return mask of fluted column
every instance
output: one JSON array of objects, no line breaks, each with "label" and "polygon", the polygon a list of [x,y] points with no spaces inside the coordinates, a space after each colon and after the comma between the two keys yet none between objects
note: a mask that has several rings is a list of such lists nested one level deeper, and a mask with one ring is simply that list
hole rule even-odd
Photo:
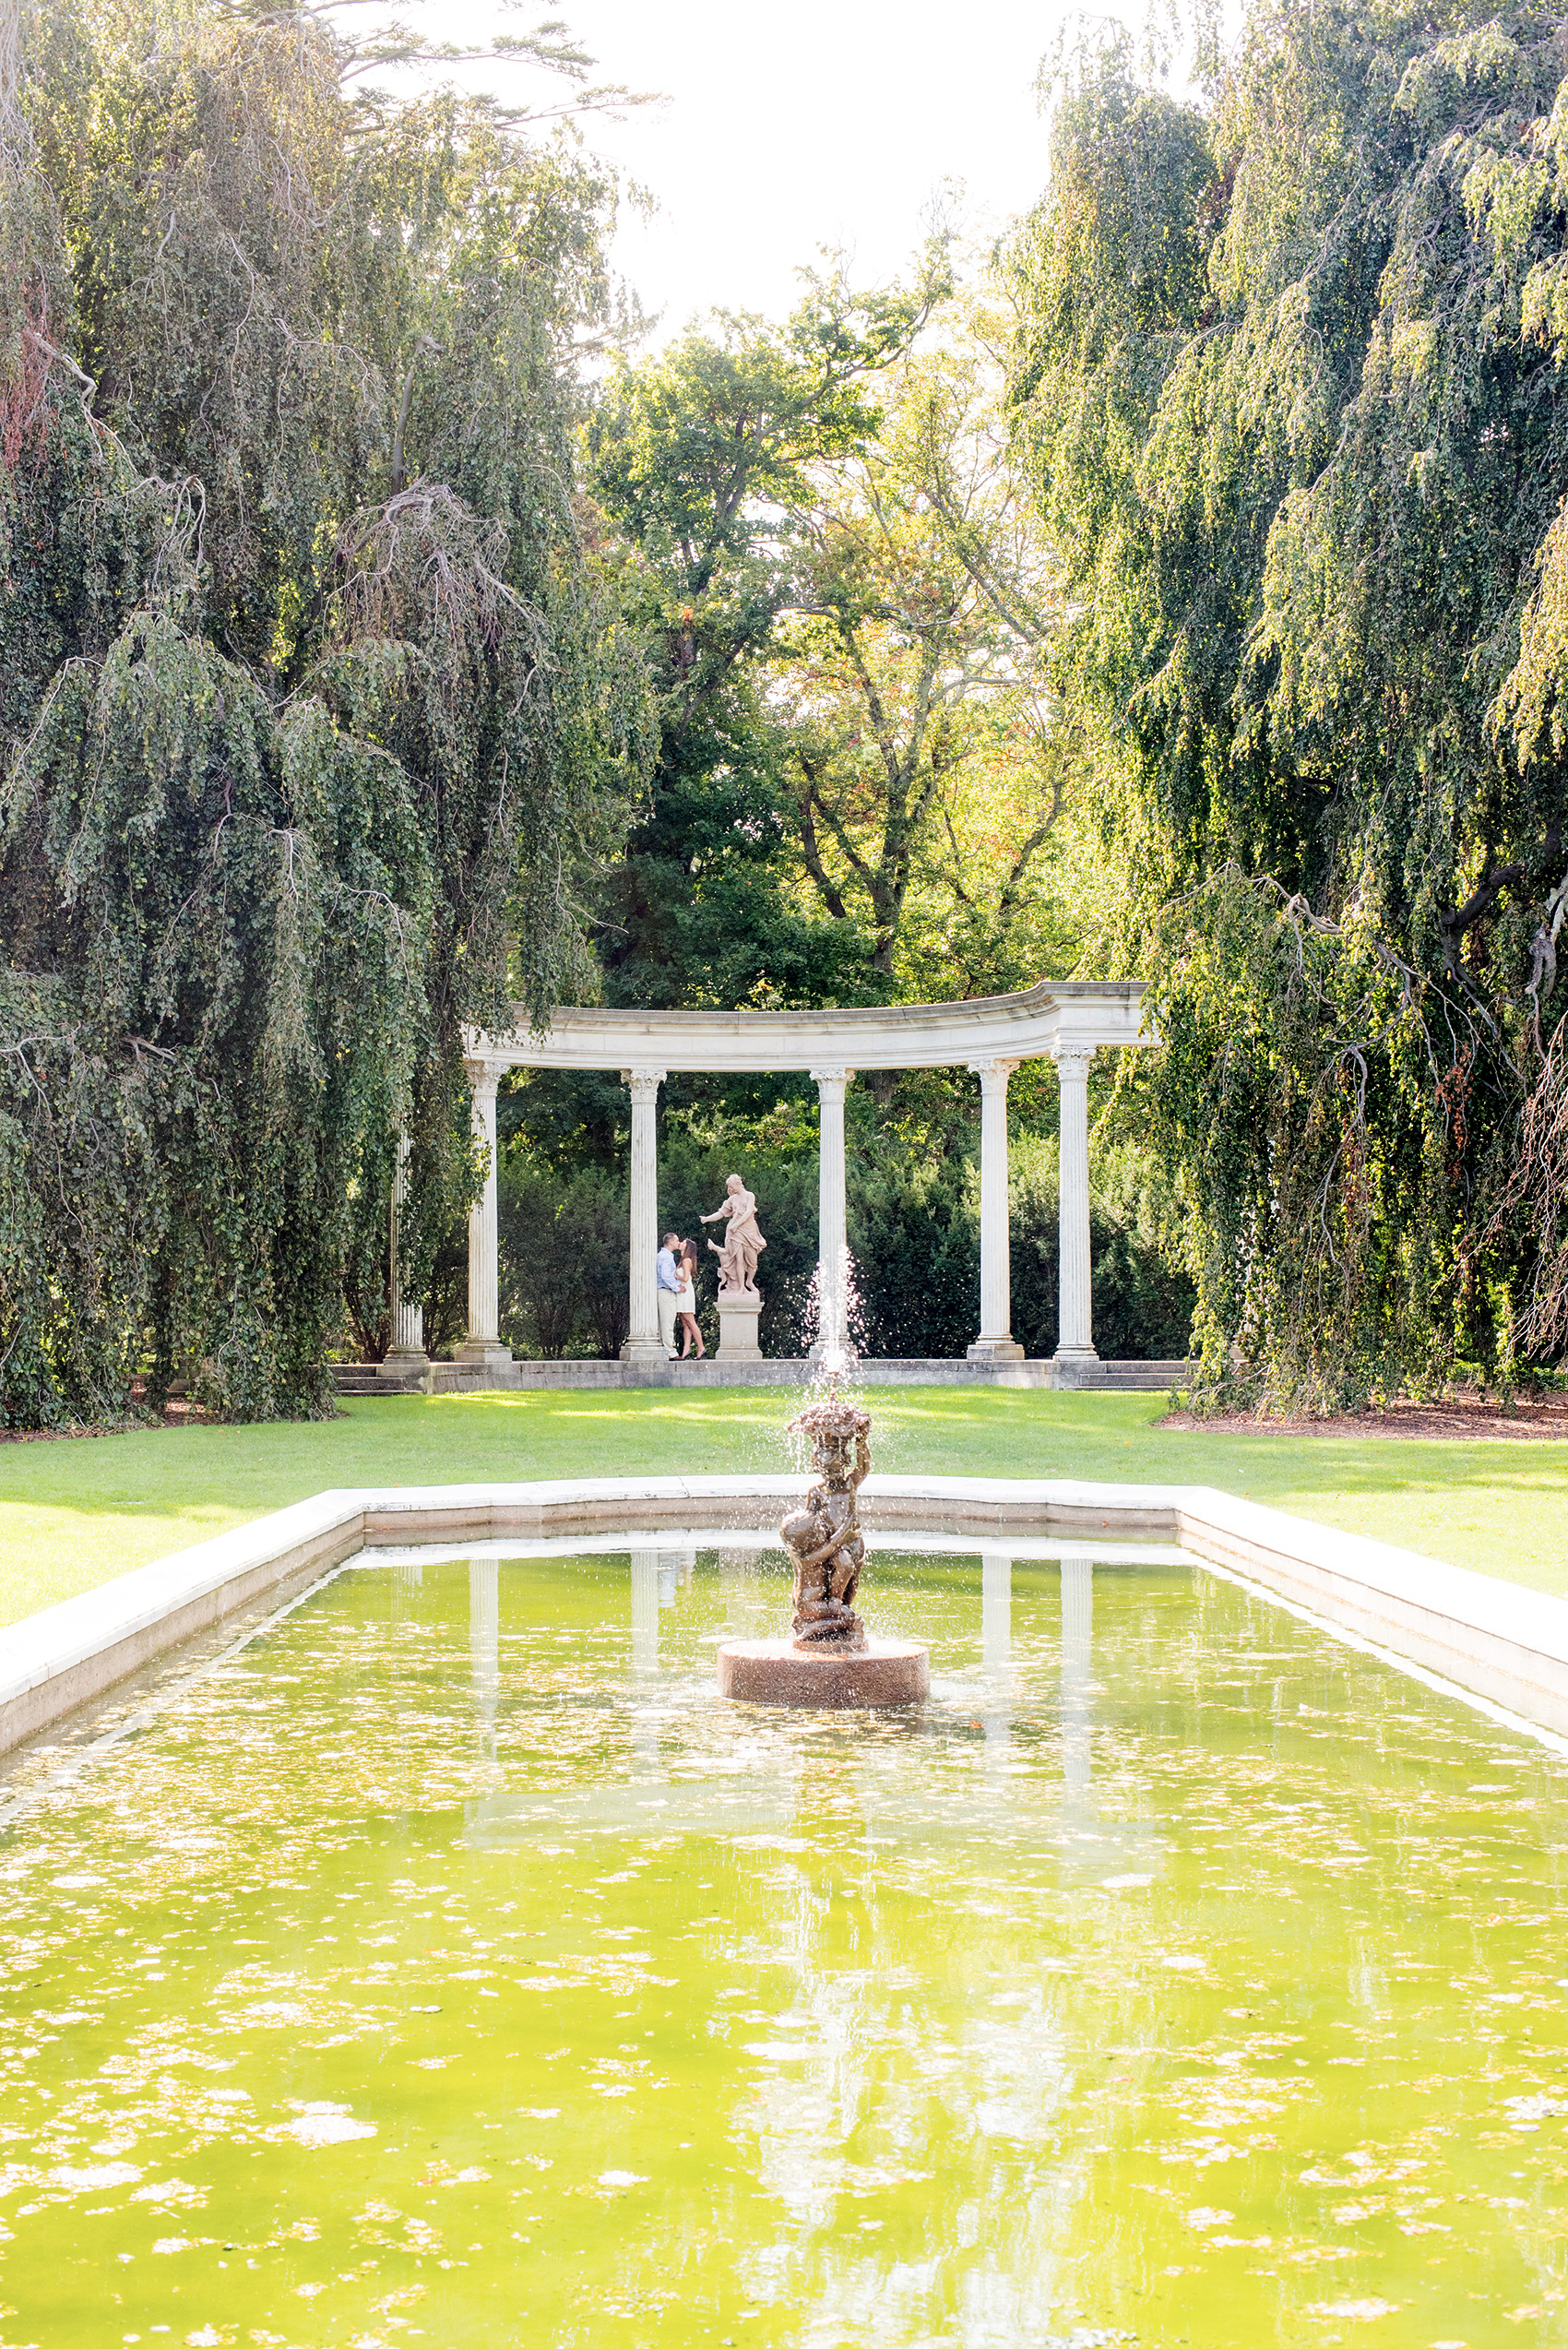
[{"label": "fluted column", "polygon": [[819,1091],[819,1198],[818,1330],[812,1358],[837,1364],[848,1355],[847,1238],[845,1103],[847,1086],[854,1072],[844,1066],[811,1070]]},{"label": "fluted column", "polygon": [[1092,1315],[1087,1086],[1093,1048],[1075,1044],[1057,1044],[1051,1053],[1058,1069],[1060,1098],[1059,1218],[1059,1341],[1054,1360],[1062,1384],[1075,1384],[1099,1360],[1092,1340]]},{"label": "fluted column", "polygon": [[1007,1098],[1009,1079],[1018,1062],[1007,1059],[987,1059],[969,1063],[970,1070],[980,1076],[981,1095],[980,1264],[980,1330],[978,1341],[968,1348],[968,1359],[982,1362],[1022,1361],[1024,1349],[1013,1340],[1011,1330],[1009,1177]]},{"label": "fluted column", "polygon": [[498,1195],[496,1119],[497,1088],[506,1064],[496,1060],[467,1059],[464,1066],[471,1089],[474,1136],[488,1153],[483,1186],[469,1215],[469,1316],[467,1339],[457,1350],[457,1359],[490,1370],[511,1366],[512,1353],[499,1340]]},{"label": "fluted column", "polygon": [[620,1352],[623,1362],[645,1371],[654,1368],[668,1376],[668,1356],[660,1339],[658,1321],[656,1261],[659,1240],[658,1220],[657,1100],[665,1071],[644,1068],[621,1072],[631,1097],[629,1249],[629,1331]]},{"label": "fluted column", "polygon": [[399,1222],[408,1193],[408,1166],[410,1146],[407,1133],[399,1135],[391,1198],[389,1288],[391,1342],[387,1355],[379,1367],[381,1375],[402,1378],[413,1374],[422,1375],[431,1367],[423,1346],[422,1310],[420,1305],[407,1300],[403,1292],[399,1241]]}]

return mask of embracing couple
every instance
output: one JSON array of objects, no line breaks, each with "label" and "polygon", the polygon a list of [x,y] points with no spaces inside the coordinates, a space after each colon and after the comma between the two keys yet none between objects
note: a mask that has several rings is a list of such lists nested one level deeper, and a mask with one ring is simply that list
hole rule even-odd
[{"label": "embracing couple", "polygon": [[[661,1340],[670,1360],[684,1358],[695,1344],[697,1359],[704,1358],[706,1348],[696,1318],[695,1279],[697,1258],[694,1244],[668,1232],[656,1259],[657,1299]],[[681,1323],[683,1340],[678,1357],[674,1350],[676,1319]]]}]

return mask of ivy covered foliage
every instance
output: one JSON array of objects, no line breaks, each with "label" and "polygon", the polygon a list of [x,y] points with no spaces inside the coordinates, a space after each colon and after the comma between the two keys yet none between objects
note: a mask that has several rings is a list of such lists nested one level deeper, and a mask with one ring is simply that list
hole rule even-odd
[{"label": "ivy covered foliage", "polygon": [[1568,54],[1555,10],[1260,2],[1206,111],[1141,87],[1120,43],[1086,59],[1058,104],[1050,193],[1014,242],[1013,426],[1078,615],[1059,642],[1058,689],[1095,744],[1102,824],[1125,881],[1122,956],[1151,975],[1165,1053],[1148,1056],[1156,1143],[1179,1168],[1189,1205],[1208,1389],[1334,1406],[1474,1360],[1496,1372],[1560,1357],[1568,1336],[1568,1065],[1556,947],[1568,891]]},{"label": "ivy covered foliage", "polygon": [[396,1133],[411,1135],[410,1201],[401,1227],[412,1294],[475,1180],[460,1041],[465,1021],[505,1027],[512,996],[537,1014],[579,984],[578,872],[624,830],[625,790],[647,754],[647,690],[579,542],[573,481],[575,341],[606,303],[600,242],[612,191],[579,161],[482,101],[354,95],[364,60],[315,11],[89,0],[24,18],[22,55],[0,58],[0,1425],[104,1417],[123,1408],[138,1364],[237,1418],[329,1411],[326,1354],[348,1282],[361,1298],[385,1282],[386,1210]]}]

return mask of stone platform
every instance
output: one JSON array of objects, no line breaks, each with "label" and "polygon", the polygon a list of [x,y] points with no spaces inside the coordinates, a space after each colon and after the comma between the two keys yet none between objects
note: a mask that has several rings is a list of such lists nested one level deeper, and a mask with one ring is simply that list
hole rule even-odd
[{"label": "stone platform", "polygon": [[824,1648],[814,1652],[797,1650],[789,1638],[725,1641],[718,1650],[719,1693],[738,1701],[841,1709],[905,1705],[924,1700],[929,1694],[929,1651],[922,1643],[869,1636],[863,1649],[851,1651]]},{"label": "stone platform", "polygon": [[[453,1392],[508,1391],[533,1388],[604,1389],[650,1385],[680,1387],[805,1385],[818,1367],[805,1357],[710,1357],[636,1368],[614,1359],[576,1358],[552,1361],[516,1359],[508,1365],[482,1368],[461,1362],[435,1362],[422,1378],[405,1380],[386,1375],[376,1365],[338,1365],[334,1372],[340,1394],[384,1395],[417,1391]],[[1075,1364],[1068,1375],[1051,1358],[990,1363],[960,1358],[863,1358],[855,1365],[854,1383],[859,1387],[946,1385],[1065,1388],[1089,1391],[1165,1391],[1188,1382],[1192,1366],[1184,1361],[1097,1361],[1087,1370]]]}]

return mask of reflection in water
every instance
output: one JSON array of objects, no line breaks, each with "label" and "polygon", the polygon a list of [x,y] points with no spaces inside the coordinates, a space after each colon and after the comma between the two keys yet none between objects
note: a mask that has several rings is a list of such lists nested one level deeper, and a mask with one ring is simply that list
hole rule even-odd
[{"label": "reflection in water", "polygon": [[1091,1556],[1064,1556],[1061,1563],[1062,1612],[1060,1687],[1063,1780],[1070,1788],[1087,1788],[1092,1781],[1093,1679],[1093,1560]]},{"label": "reflection in water", "polygon": [[993,1778],[1004,1777],[1009,1768],[1012,1740],[1009,1701],[1012,1690],[1011,1594],[1013,1560],[1010,1555],[987,1550],[981,1554],[981,1651],[985,1689],[983,1719],[987,1771]]},{"label": "reflection in water", "polygon": [[633,1670],[641,1675],[657,1670],[659,1644],[659,1553],[653,1551],[637,1551],[631,1554],[631,1651]]},{"label": "reflection in water", "polygon": [[[1137,2340],[1146,2349],[1431,2348],[1568,2343],[1561,2187],[1568,2134],[1562,1934],[1568,1772],[1539,1747],[1190,1565],[1028,1557],[1022,1544],[965,1560],[877,1556],[878,1592],[932,1643],[935,1699],[897,1717],[777,1714],[717,1700],[712,1645],[754,1607],[774,1620],[789,1585],[778,1553],[492,1559],[347,1571],[207,1678],[175,1687],[143,1726],[0,1836],[0,2343],[115,2349],[125,2339],[483,2349],[537,2341],[576,2349],[1026,2349]],[[40,1795],[38,1757],[12,1775]]]},{"label": "reflection in water", "polygon": [[476,1559],[469,1565],[469,1634],[470,1663],[476,1705],[487,1736],[487,1749],[493,1757],[493,1728],[499,1684],[499,1564],[493,1557]]}]

